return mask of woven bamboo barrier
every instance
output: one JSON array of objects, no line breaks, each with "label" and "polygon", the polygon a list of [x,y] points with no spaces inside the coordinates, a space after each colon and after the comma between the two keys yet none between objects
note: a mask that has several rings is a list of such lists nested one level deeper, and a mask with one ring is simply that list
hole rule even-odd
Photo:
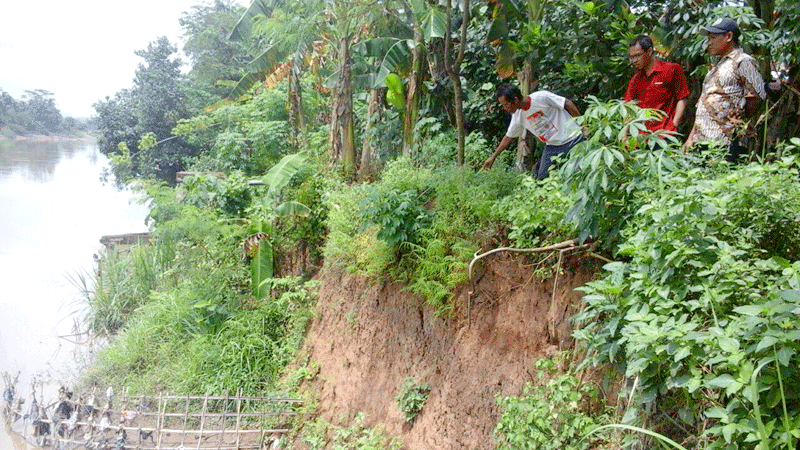
[{"label": "woven bamboo barrier", "polygon": [[284,397],[248,397],[240,395],[226,396],[156,395],[114,396],[109,393],[101,399],[95,394],[84,398],[62,397],[59,401],[46,407],[37,420],[39,424],[47,424],[45,434],[36,437],[39,444],[51,444],[56,449],[165,450],[170,449],[259,450],[276,448],[279,438],[290,431],[290,420],[302,403],[299,399]]}]

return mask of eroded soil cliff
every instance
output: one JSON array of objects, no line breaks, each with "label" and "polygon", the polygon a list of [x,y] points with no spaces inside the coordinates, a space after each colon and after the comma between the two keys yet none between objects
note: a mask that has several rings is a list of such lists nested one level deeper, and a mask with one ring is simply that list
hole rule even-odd
[{"label": "eroded soil cliff", "polygon": [[[532,265],[523,257],[491,256],[478,267],[474,289],[467,284],[458,295],[455,318],[435,318],[431,308],[396,284],[383,284],[326,268],[320,275],[318,312],[306,339],[304,353],[319,364],[319,372],[308,387],[318,393],[321,418],[334,423],[346,424],[359,412],[365,413],[368,426],[382,423],[389,434],[400,436],[408,450],[484,449],[496,447],[492,432],[500,413],[495,403],[495,395],[518,395],[525,381],[533,380],[533,361],[571,346],[569,317],[580,303],[580,293],[573,289],[590,279],[597,266],[594,262],[575,257],[564,263],[560,274],[543,281],[534,278]],[[407,376],[412,376],[431,387],[428,399],[421,413],[411,425],[405,421],[394,397]]]}]

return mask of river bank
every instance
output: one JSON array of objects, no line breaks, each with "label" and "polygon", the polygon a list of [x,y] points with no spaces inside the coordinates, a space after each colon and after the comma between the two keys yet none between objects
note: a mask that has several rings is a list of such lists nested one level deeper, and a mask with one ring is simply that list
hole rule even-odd
[{"label": "river bank", "polygon": [[44,142],[56,142],[79,141],[92,141],[96,139],[92,136],[87,134],[80,136],[43,135],[25,135],[23,136],[19,135],[10,137],[0,134],[0,141],[5,141]]}]

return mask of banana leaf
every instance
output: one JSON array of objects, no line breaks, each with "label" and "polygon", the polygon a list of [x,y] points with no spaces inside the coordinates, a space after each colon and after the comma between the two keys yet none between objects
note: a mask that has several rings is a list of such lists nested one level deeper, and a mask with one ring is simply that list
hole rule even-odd
[{"label": "banana leaf", "polygon": [[285,156],[263,176],[261,180],[268,188],[268,192],[272,194],[276,193],[282,188],[288,184],[291,179],[303,166],[308,156],[302,152]]},{"label": "banana leaf", "polygon": [[444,38],[447,29],[446,16],[444,12],[438,8],[434,7],[429,7],[424,13],[421,23],[424,38],[426,42],[430,42],[431,39],[436,38]]},{"label": "banana leaf", "polygon": [[309,207],[301,203],[294,201],[289,201],[281,204],[277,206],[274,210],[276,215],[284,215],[295,214],[304,217],[308,217],[311,211]]},{"label": "banana leaf", "polygon": [[283,60],[285,55],[280,51],[276,45],[272,45],[259,55],[247,64],[248,73],[243,76],[229,94],[229,98],[237,98],[243,95],[257,83],[264,79],[266,75],[275,70]]},{"label": "banana leaf", "polygon": [[254,256],[250,261],[251,283],[251,287],[252,295],[258,299],[262,299],[268,296],[271,291],[269,281],[274,276],[273,253],[273,248],[271,243],[266,239],[260,239],[258,243],[258,248]]},{"label": "banana leaf", "polygon": [[274,1],[254,0],[228,35],[228,40],[244,42],[249,41],[252,36],[252,26],[256,17],[259,16],[269,17],[271,15],[274,8]]}]

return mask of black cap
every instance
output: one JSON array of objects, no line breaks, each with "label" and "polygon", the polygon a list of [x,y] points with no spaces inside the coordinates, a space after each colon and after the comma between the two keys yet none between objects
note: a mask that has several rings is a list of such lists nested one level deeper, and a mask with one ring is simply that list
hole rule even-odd
[{"label": "black cap", "polygon": [[709,33],[721,34],[722,33],[733,32],[737,35],[740,31],[737,22],[732,19],[728,18],[720,18],[712,22],[714,23],[709,26],[702,27],[704,28],[702,29]]}]

